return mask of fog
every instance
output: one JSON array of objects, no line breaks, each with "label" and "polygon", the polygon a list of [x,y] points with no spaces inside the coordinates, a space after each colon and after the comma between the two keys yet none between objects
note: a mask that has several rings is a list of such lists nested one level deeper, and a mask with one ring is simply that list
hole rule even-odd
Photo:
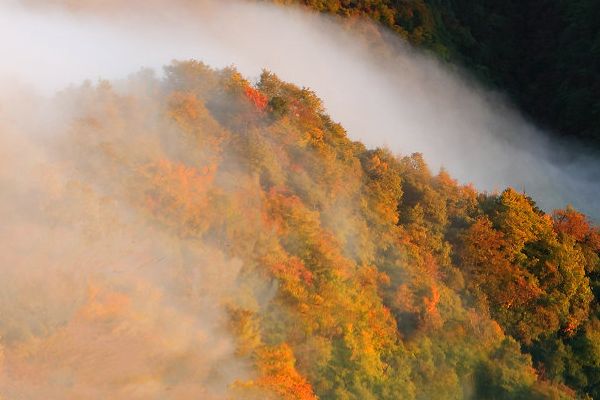
[{"label": "fog", "polygon": [[[71,94],[77,105],[64,104],[68,109],[20,91],[1,94],[3,107],[0,117],[0,276],[0,399],[57,399],[74,398],[103,399],[193,398],[222,399],[230,392],[232,383],[251,377],[246,362],[235,356],[235,344],[227,328],[227,307],[245,304],[239,297],[244,290],[237,277],[243,263],[238,260],[226,257],[220,249],[207,243],[184,238],[151,222],[148,216],[137,212],[126,192],[131,191],[125,172],[117,179],[105,179],[103,171],[114,171],[115,165],[93,152],[87,153],[75,144],[77,135],[85,135],[86,127],[73,127],[71,118],[94,115],[101,103],[98,98],[85,105],[85,95],[92,88]],[[150,146],[135,146],[140,135],[129,135],[119,143],[133,161],[149,154],[157,155]],[[157,122],[143,132],[148,144],[165,128]],[[116,117],[108,126],[114,140],[120,137],[120,120]],[[133,131],[142,130],[137,119],[127,127]],[[156,110],[157,104],[143,103],[144,110]]]},{"label": "fog", "polygon": [[347,129],[351,138],[362,141],[371,147],[386,146],[396,153],[422,152],[435,171],[442,166],[463,183],[472,182],[481,190],[495,191],[510,185],[531,195],[548,211],[571,203],[596,219],[600,214],[600,206],[596,200],[600,191],[598,157],[577,146],[549,142],[547,134],[538,130],[508,105],[502,95],[481,89],[464,73],[410,48],[399,39],[364,22],[352,21],[343,26],[338,22],[293,8],[281,8],[255,2],[219,1],[159,1],[146,2],[88,1],[80,2],[60,1],[13,0],[1,6],[0,50],[4,56],[0,74],[4,79],[29,84],[47,94],[83,79],[122,78],[142,67],[159,69],[173,59],[198,59],[216,67],[235,65],[245,76],[256,77],[264,67],[284,79],[315,90],[324,101],[328,112]]}]

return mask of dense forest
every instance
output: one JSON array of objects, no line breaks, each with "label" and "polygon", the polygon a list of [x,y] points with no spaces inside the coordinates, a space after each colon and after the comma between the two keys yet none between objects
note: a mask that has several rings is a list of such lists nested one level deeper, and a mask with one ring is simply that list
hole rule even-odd
[{"label": "dense forest", "polygon": [[434,0],[273,0],[278,3],[300,3],[319,11],[345,16],[367,16],[395,31],[414,45],[427,49],[443,59],[466,67],[489,86],[507,92],[519,107],[543,127],[559,135],[572,139],[576,138],[598,147],[600,142],[600,3],[592,0],[559,1],[545,0],[510,1]]},{"label": "dense forest", "polygon": [[[70,293],[58,318],[39,317],[31,327],[4,305],[0,331],[0,393],[12,398],[124,398],[204,398],[359,399],[543,399],[600,398],[600,231],[583,215],[570,207],[548,214],[537,208],[534,200],[511,188],[498,193],[481,193],[471,186],[460,185],[445,172],[432,173],[420,154],[398,155],[349,140],[344,129],[327,115],[316,93],[284,82],[266,70],[253,85],[232,68],[216,71],[196,61],[172,63],[162,79],[143,71],[118,87],[106,82],[67,89],[55,101],[76,109],[54,157],[46,158],[40,183],[22,190],[36,207],[21,220],[6,212],[2,240],[14,248],[42,236],[55,236],[68,229],[83,230],[84,249],[99,247],[98,253],[77,263],[77,276],[96,260],[95,271],[135,263],[131,287],[108,270],[103,278],[85,278],[89,289],[75,301],[75,290],[46,276],[44,284]],[[227,383],[227,394],[196,392],[192,383],[185,387],[182,377],[209,368],[193,364],[208,352],[191,346],[182,356],[174,342],[164,340],[189,333],[187,318],[181,332],[172,333],[178,312],[154,305],[166,301],[201,314],[223,309],[225,317],[214,319],[219,333],[233,336],[235,358],[245,362],[250,372]],[[168,285],[178,294],[161,298],[137,281],[150,263],[120,256],[110,263],[101,258],[133,240],[139,246],[149,238],[129,233],[130,225],[139,218],[161,239],[143,251],[159,254],[154,285]],[[117,331],[126,355],[114,368],[104,369],[99,364],[110,361],[102,350]],[[220,265],[214,276],[235,275],[232,282],[207,285],[207,262]],[[11,187],[10,169],[2,168],[0,188]],[[65,250],[51,249],[42,259],[64,258]],[[44,396],[15,396],[40,387]],[[39,314],[56,299],[29,308]],[[3,298],[3,303],[24,302],[17,291],[14,298]],[[211,371],[205,381],[214,382],[223,372]],[[201,297],[227,285],[229,289],[208,298]],[[117,241],[109,247],[93,245],[108,239]],[[41,297],[45,291],[28,287],[29,292]],[[51,174],[58,170],[67,171],[60,180]],[[148,329],[158,330],[166,336],[156,337]],[[133,383],[142,392],[128,391]],[[69,241],[56,240],[59,249]],[[26,236],[17,227],[28,226]],[[100,397],[89,387],[102,389]]]}]

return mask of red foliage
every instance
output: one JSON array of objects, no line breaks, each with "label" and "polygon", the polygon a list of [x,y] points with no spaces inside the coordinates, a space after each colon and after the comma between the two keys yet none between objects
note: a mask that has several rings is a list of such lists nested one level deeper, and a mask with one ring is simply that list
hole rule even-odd
[{"label": "red foliage", "polygon": [[268,102],[268,98],[263,94],[257,90],[249,86],[244,88],[244,92],[247,97],[260,111],[264,111],[267,106]]},{"label": "red foliage", "polygon": [[572,209],[568,208],[563,210],[555,210],[553,214],[554,226],[556,231],[568,234],[578,241],[584,241],[586,237],[590,232],[591,228],[586,216]]},{"label": "red foliage", "polygon": [[276,263],[272,268],[273,271],[277,276],[287,278],[292,278],[297,281],[302,281],[308,285],[311,285],[313,281],[313,275],[311,271],[307,269],[303,262],[299,258],[295,257],[291,257],[288,261],[284,262]]}]

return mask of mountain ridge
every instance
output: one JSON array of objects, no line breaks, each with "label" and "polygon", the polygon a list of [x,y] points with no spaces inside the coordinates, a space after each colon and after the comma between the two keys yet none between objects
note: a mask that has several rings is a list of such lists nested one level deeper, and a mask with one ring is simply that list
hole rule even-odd
[{"label": "mountain ridge", "polygon": [[[31,173],[44,172],[43,178],[21,180],[37,212],[11,214],[2,239],[15,246],[26,246],[30,237],[51,236],[62,251],[48,253],[39,245],[28,255],[46,263],[58,254],[66,271],[44,277],[51,282],[69,273],[78,294],[60,314],[31,322],[15,313],[1,325],[4,360],[0,386],[8,396],[29,387],[31,397],[86,393],[111,393],[117,398],[132,398],[132,382],[154,382],[144,389],[157,396],[202,394],[208,398],[367,399],[494,398],[562,399],[599,395],[598,367],[600,231],[572,207],[546,215],[529,197],[510,188],[500,193],[479,193],[470,185],[460,185],[443,170],[433,175],[420,155],[396,156],[385,149],[370,149],[347,138],[344,128],[329,117],[315,92],[294,86],[265,71],[254,86],[234,69],[214,70],[195,60],[168,65],[161,80],[147,71],[134,75],[121,89],[106,82],[67,89],[54,100],[74,108],[52,158]],[[29,288],[36,278],[11,279],[9,285],[23,289],[1,305],[10,311],[15,303],[40,299],[41,310],[63,300]],[[111,358],[99,357],[104,345],[124,351],[133,361],[115,368]],[[47,358],[61,358],[63,379],[54,379]],[[6,175],[0,181],[10,202],[15,191]],[[82,248],[69,248],[71,234],[81,238]],[[72,266],[64,255],[73,252],[78,261]],[[194,357],[181,356],[181,349],[193,349]],[[225,338],[227,344],[216,345],[211,338]],[[68,343],[71,337],[78,337],[75,351]],[[16,234],[26,224],[28,236]],[[213,349],[206,360],[201,349]]]}]

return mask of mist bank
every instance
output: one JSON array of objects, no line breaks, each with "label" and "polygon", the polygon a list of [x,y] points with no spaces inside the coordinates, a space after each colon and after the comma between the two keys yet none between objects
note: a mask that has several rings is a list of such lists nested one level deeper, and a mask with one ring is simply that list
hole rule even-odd
[{"label": "mist bank", "polygon": [[294,8],[279,8],[262,3],[230,1],[170,2],[163,1],[143,2],[45,2],[30,0],[5,4],[2,11],[8,22],[1,27],[4,40],[2,51],[7,61],[0,70],[4,76],[11,76],[49,92],[84,79],[122,77],[141,66],[158,68],[173,59],[200,59],[216,67],[234,64],[246,76],[257,76],[262,68],[269,69],[285,80],[314,89],[324,100],[328,112],[345,126],[351,137],[372,146],[386,146],[398,153],[422,152],[434,168],[444,167],[462,182],[473,182],[478,188],[492,191],[512,186],[537,198],[541,206],[548,210],[570,203],[597,218],[600,212],[596,199],[600,190],[598,157],[571,143],[553,143],[506,103],[500,94],[483,91],[464,74],[410,48],[392,35],[362,21],[351,21],[342,26],[339,22]]},{"label": "mist bank", "polygon": [[[128,399],[147,398],[191,398],[221,399],[230,396],[232,382],[250,378],[250,369],[246,361],[235,356],[235,342],[228,329],[227,308],[238,303],[240,288],[238,277],[243,262],[225,255],[222,248],[203,241],[186,239],[160,227],[134,205],[126,167],[159,155],[145,146],[143,151],[132,145],[140,136],[130,135],[118,141],[121,126],[116,115],[111,122],[105,113],[110,100],[95,97],[90,86],[49,101],[24,93],[3,93],[0,114],[0,215],[3,221],[0,231],[0,378],[0,399],[62,399],[71,397]],[[91,119],[100,115],[111,133],[103,137],[104,144],[116,139],[128,158],[120,166],[120,175],[104,179],[118,168],[97,152],[98,141],[80,142],[87,129],[99,128]],[[129,122],[127,131],[143,131],[147,145],[156,137],[160,120],[159,116],[141,126],[139,120]],[[159,106],[146,99],[141,106],[149,117]],[[31,119],[32,109],[44,110]]]}]

